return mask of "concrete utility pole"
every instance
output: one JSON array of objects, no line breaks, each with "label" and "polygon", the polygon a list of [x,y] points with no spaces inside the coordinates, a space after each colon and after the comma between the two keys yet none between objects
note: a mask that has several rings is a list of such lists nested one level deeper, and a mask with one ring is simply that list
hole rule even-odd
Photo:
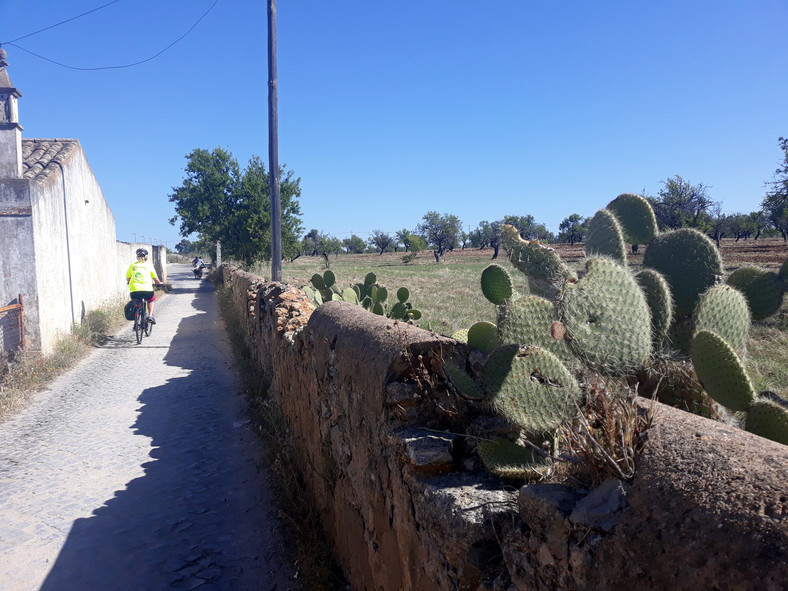
[{"label": "concrete utility pole", "polygon": [[269,73],[268,86],[269,152],[269,170],[271,201],[272,276],[272,281],[281,281],[282,244],[281,239],[281,214],[280,181],[278,158],[278,116],[277,77],[276,36],[276,0],[268,0],[268,69]]}]

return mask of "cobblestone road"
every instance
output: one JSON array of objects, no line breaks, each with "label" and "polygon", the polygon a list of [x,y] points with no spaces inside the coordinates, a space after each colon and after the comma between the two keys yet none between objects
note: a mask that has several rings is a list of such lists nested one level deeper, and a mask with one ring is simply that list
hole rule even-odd
[{"label": "cobblestone road", "polygon": [[0,589],[9,591],[162,590],[287,590],[290,570],[284,558],[265,468],[260,463],[260,442],[251,429],[211,284],[194,280],[189,267],[171,264],[168,271],[175,290],[156,304],[157,323],[150,337],[138,345],[129,326],[36,397],[30,406],[0,426]]}]

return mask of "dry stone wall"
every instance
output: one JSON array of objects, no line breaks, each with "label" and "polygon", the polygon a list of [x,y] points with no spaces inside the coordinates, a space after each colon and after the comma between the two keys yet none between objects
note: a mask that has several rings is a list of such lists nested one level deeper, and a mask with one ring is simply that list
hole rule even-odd
[{"label": "dry stone wall", "polygon": [[467,347],[453,340],[372,314],[355,305],[332,301],[315,310],[302,291],[224,266],[215,274],[232,293],[235,310],[244,323],[250,356],[289,422],[311,495],[353,590],[466,590],[479,591],[621,589],[785,589],[788,572],[788,448],[747,433],[655,403],[655,419],[634,480],[628,484],[612,478],[591,492],[557,484],[532,484],[513,491],[472,461],[473,438],[466,435],[470,410],[465,403],[439,387],[442,363],[468,355]]}]

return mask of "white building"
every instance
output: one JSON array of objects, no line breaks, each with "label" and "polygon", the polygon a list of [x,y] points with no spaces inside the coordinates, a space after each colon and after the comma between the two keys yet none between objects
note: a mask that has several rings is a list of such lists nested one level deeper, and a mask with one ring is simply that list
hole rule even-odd
[{"label": "white building", "polygon": [[[116,242],[115,220],[78,139],[22,139],[17,106],[21,93],[12,85],[7,72],[6,52],[0,48],[0,308],[16,303],[19,293],[23,296],[26,349],[50,353],[59,334],[66,333],[83,318],[86,311],[126,291],[125,272],[137,245]],[[12,332],[0,315],[0,352],[4,350],[4,335]],[[159,268],[160,277],[165,280],[164,268]]]}]

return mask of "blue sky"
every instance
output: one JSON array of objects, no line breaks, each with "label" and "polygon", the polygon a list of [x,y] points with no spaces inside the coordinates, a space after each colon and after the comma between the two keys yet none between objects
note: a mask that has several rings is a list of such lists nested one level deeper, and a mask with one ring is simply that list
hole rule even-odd
[{"label": "blue sky", "polygon": [[[467,228],[508,215],[532,215],[553,230],[572,212],[588,217],[622,192],[657,194],[664,179],[677,174],[694,184],[702,182],[727,213],[756,211],[781,156],[776,139],[788,135],[788,83],[784,37],[788,24],[788,0],[663,0],[639,1],[523,0],[385,2],[381,0],[278,0],[279,161],[301,177],[303,226],[341,237],[414,228],[428,210],[456,214]],[[154,238],[171,246],[180,240],[168,196],[182,181],[186,154],[195,148],[227,147],[243,166],[254,153],[268,161],[265,0],[220,0],[188,36],[154,60],[131,68],[85,71],[62,68],[7,44],[10,78],[23,95],[18,104],[24,137],[78,137],[115,216],[119,240]],[[113,66],[148,59],[186,32],[215,0],[122,0],[86,16],[15,43],[24,49],[75,67]],[[0,0],[0,42],[6,42],[105,4],[109,0]]]}]

